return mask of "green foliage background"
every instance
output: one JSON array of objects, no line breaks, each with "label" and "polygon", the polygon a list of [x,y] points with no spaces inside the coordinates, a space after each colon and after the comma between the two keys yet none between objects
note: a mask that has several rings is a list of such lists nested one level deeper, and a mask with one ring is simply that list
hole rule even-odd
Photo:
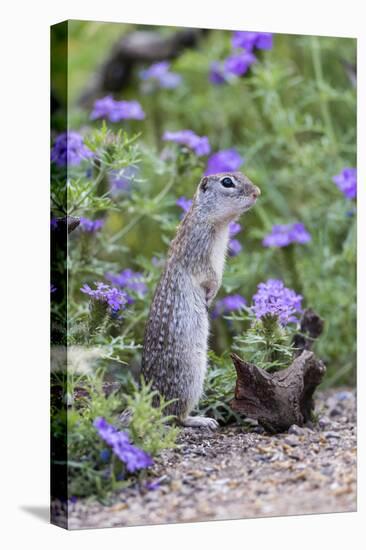
[{"label": "green foliage background", "polygon": [[[116,41],[124,34],[143,27],[120,24],[72,21],[68,25],[68,88],[63,87],[62,64],[55,66],[52,85],[57,99],[64,105],[68,100],[68,127],[81,133],[87,145],[97,153],[98,165],[83,163],[69,171],[67,181],[52,171],[52,211],[54,216],[70,215],[106,219],[105,227],[94,235],[83,235],[79,229],[70,234],[68,250],[68,330],[67,343],[71,345],[97,346],[104,351],[97,362],[105,376],[121,383],[127,395],[118,409],[115,396],[107,404],[100,389],[95,400],[111,422],[127,402],[132,380],[138,377],[144,326],[153,292],[161,272],[168,245],[174,235],[182,211],[174,204],[181,195],[192,198],[208,159],[181,152],[174,145],[168,146],[170,157],[160,136],[166,130],[191,129],[200,135],[208,135],[213,152],[235,147],[245,159],[243,170],[263,192],[257,205],[240,220],[245,229],[238,235],[244,249],[238,256],[228,259],[219,298],[234,293],[243,295],[249,304],[258,284],[270,278],[278,278],[304,296],[303,306],[314,308],[325,320],[325,333],[317,344],[317,352],[327,365],[325,384],[355,384],[356,324],[356,217],[354,201],[347,200],[331,180],[344,166],[356,166],[356,92],[344,68],[344,61],[354,63],[356,43],[353,39],[275,34],[273,50],[258,53],[258,61],[244,77],[220,86],[210,84],[208,77],[211,62],[224,59],[231,52],[231,32],[214,30],[206,34],[196,49],[189,49],[172,62],[171,70],[182,75],[184,83],[176,89],[143,94],[137,70],[130,85],[115,99],[137,99],[146,113],[145,120],[103,125],[101,121],[90,121],[90,108],[80,107],[79,97]],[[228,352],[248,327],[244,315],[230,322],[222,317],[212,321],[210,366],[201,410],[224,420],[231,416],[226,403],[231,394],[235,377]],[[135,302],[125,310],[122,320],[107,318],[95,324],[87,297],[79,291],[83,284],[103,280],[106,272],[117,272],[127,268],[142,272],[148,289],[147,296],[135,296]],[[261,241],[274,225],[295,222],[303,222],[313,238],[310,243],[285,249],[263,248]],[[129,194],[110,194],[108,180],[111,172],[130,165],[138,166],[138,172]],[[90,425],[92,400],[83,411],[74,409],[69,419],[84,432],[83,449],[95,444],[95,434]],[[137,414],[136,424],[144,423],[150,414],[149,398],[146,393],[142,414]],[[83,456],[83,450],[77,449],[77,429],[71,429],[73,454]],[[88,493],[82,478],[76,477],[76,492]],[[65,52],[61,34],[58,44],[57,33],[53,51]],[[62,128],[56,112],[52,121],[55,134]],[[56,299],[52,306],[55,319],[62,314]],[[177,29],[150,27],[164,35]],[[86,377],[80,384],[89,387],[94,378]],[[99,486],[93,465],[91,479]]]},{"label": "green foliage background", "polygon": [[[240,237],[245,251],[228,261],[221,294],[240,292],[250,301],[258,283],[270,277],[281,278],[288,285],[304,292],[305,304],[315,308],[326,319],[326,330],[318,350],[328,364],[328,382],[353,381],[355,340],[355,218],[346,213],[354,209],[330,179],[344,167],[356,165],[356,106],[355,93],[342,64],[343,60],[354,62],[356,41],[351,39],[287,35],[275,35],[273,51],[261,52],[260,59],[248,75],[229,85],[215,86],[208,82],[209,65],[213,61],[228,56],[230,49],[230,31],[211,31],[195,50],[186,50],[171,66],[183,76],[184,84],[175,90],[163,90],[151,95],[140,93],[138,74],[122,98],[139,100],[147,115],[145,121],[131,121],[114,127],[123,127],[130,134],[140,132],[141,176],[129,200],[115,205],[115,210],[109,212],[107,227],[93,246],[98,248],[88,266],[90,272],[97,257],[112,258],[117,269],[146,267],[148,279],[153,283],[158,274],[150,263],[153,256],[164,254],[178,221],[179,209],[173,204],[180,195],[192,196],[204,167],[200,163],[175,179],[171,189],[158,203],[153,200],[167,184],[172,168],[158,158],[163,146],[156,133],[156,123],[160,131],[190,128],[200,135],[208,135],[213,151],[234,146],[245,158],[244,172],[262,189],[262,196],[256,207],[241,220],[245,228]],[[114,42],[123,34],[138,27],[128,25],[73,21],[69,25],[69,62],[68,67],[69,127],[86,130],[90,126],[89,113],[78,108],[77,99],[93,73],[105,58]],[[311,245],[295,247],[296,280],[281,249],[263,249],[260,241],[275,223],[287,223],[297,220],[303,222],[312,234]],[[225,321],[218,321],[214,328],[215,340],[211,343],[217,352],[230,347],[231,339],[217,334],[226,331]],[[108,239],[142,213],[137,223],[115,243],[119,245],[116,250],[108,251]],[[134,339],[140,343],[144,319],[143,315],[135,329]],[[75,291],[74,298],[80,308],[85,299]],[[84,281],[74,274],[76,288]],[[175,29],[158,28],[159,32],[170,33]],[[91,211],[80,210],[76,213],[90,216]]]}]

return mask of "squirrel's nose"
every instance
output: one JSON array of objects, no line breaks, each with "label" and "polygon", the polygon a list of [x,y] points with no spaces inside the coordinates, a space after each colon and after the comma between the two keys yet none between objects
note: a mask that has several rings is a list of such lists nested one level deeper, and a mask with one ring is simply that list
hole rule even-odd
[{"label": "squirrel's nose", "polygon": [[256,186],[254,186],[254,190],[252,192],[252,197],[256,199],[257,198],[261,195],[261,193],[260,189]]}]

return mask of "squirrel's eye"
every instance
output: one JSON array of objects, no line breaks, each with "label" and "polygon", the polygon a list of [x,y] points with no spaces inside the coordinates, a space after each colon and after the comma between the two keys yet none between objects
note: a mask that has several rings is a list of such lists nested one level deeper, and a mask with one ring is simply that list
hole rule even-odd
[{"label": "squirrel's eye", "polygon": [[235,186],[231,178],[227,177],[226,177],[221,180],[221,184],[226,188],[235,187]]}]

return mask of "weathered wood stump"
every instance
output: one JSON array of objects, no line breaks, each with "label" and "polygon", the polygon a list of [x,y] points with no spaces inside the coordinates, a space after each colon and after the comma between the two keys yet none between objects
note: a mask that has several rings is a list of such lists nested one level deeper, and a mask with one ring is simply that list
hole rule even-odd
[{"label": "weathered wood stump", "polygon": [[311,414],[314,408],[313,395],[316,388],[321,381],[326,369],[324,365],[310,349],[315,338],[321,334],[323,327],[323,320],[312,310],[306,310],[301,321],[301,334],[297,334],[293,340],[296,347],[294,360],[290,366],[274,373],[270,373],[252,364],[245,361],[235,354],[230,354],[237,372],[237,378],[235,390],[235,397],[230,403],[231,408],[235,411],[258,421],[264,428],[273,433],[285,431],[293,424],[301,426],[311,419]]}]

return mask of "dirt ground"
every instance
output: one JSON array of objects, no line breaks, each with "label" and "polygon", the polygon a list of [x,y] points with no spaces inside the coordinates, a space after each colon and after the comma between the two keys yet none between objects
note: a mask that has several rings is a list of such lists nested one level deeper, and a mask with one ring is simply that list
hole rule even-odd
[{"label": "dirt ground", "polygon": [[347,389],[318,392],[316,400],[317,425],[304,428],[294,426],[286,433],[273,436],[265,433],[254,423],[249,433],[238,427],[226,427],[214,432],[203,429],[184,428],[180,433],[177,448],[164,452],[156,461],[150,473],[149,481],[123,491],[112,506],[103,506],[95,501],[81,500],[70,505],[68,525],[70,529],[76,529],[199,521],[317,513],[356,511],[356,402],[354,390]]}]

